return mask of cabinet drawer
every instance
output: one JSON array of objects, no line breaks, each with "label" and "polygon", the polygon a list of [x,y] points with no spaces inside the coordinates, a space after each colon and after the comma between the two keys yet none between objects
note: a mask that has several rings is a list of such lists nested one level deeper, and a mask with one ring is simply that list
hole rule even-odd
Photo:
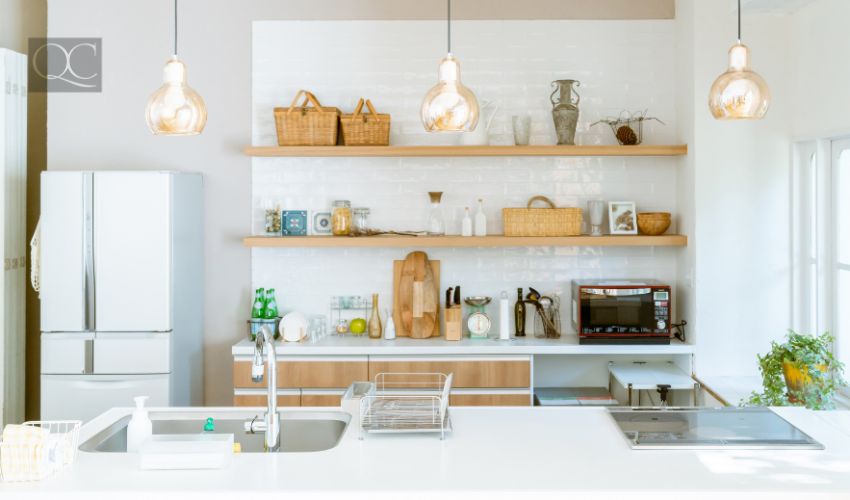
[{"label": "cabinet drawer", "polygon": [[531,406],[531,398],[530,393],[452,393],[450,396],[450,406]]},{"label": "cabinet drawer", "polygon": [[[266,407],[267,403],[267,396],[264,394],[235,394],[233,400],[233,406],[242,407]],[[278,406],[283,407],[296,407],[301,405],[301,398],[300,391],[293,391],[293,393],[281,394],[278,395]]]},{"label": "cabinet drawer", "polygon": [[[318,358],[299,357],[278,361],[277,370],[277,387],[282,388],[301,388],[305,387],[322,389],[329,388],[345,389],[353,382],[368,380],[368,364],[366,356],[352,356],[350,357]],[[243,361],[239,360],[234,362],[233,371],[233,383],[235,388],[265,388],[265,381],[257,384],[251,380],[251,361],[247,360]]]},{"label": "cabinet drawer", "polygon": [[326,391],[318,390],[302,389],[301,405],[305,407],[339,407],[341,403],[341,398],[344,392],[341,390],[337,391],[329,390]]},{"label": "cabinet drawer", "polygon": [[369,361],[369,379],[373,381],[376,374],[383,373],[453,373],[453,387],[462,388],[530,388],[530,360],[526,357],[502,359],[493,357],[435,358],[407,358],[395,357],[391,358],[371,357]]}]

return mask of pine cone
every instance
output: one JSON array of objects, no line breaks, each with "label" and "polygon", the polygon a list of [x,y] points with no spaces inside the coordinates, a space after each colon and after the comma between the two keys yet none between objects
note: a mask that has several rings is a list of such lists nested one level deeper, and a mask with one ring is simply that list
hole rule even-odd
[{"label": "pine cone", "polygon": [[616,137],[621,145],[633,145],[637,144],[638,139],[636,134],[632,128],[626,125],[623,125],[617,129],[616,133]]}]

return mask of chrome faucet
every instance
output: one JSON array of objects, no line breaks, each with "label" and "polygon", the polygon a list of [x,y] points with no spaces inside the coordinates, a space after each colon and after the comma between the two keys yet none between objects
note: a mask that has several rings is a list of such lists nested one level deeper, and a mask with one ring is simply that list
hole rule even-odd
[{"label": "chrome faucet", "polygon": [[265,351],[269,368],[267,378],[267,413],[261,422],[256,417],[252,420],[245,423],[245,431],[251,433],[265,432],[264,448],[266,452],[277,452],[280,447],[280,420],[277,412],[276,361],[276,353],[274,345],[274,335],[268,327],[263,325],[256,336],[255,348],[252,366],[252,380],[258,383],[263,381],[264,373],[264,366],[263,355]]}]

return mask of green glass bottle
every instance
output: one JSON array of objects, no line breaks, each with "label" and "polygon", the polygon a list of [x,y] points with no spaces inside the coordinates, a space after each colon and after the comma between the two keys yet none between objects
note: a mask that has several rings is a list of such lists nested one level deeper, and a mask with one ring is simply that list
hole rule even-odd
[{"label": "green glass bottle", "polygon": [[274,288],[269,288],[266,293],[266,297],[264,315],[263,317],[266,319],[274,319],[278,317],[278,306],[277,306],[275,290]]},{"label": "green glass bottle", "polygon": [[265,307],[265,294],[263,288],[258,288],[255,293],[252,309],[251,317],[257,319],[264,317]]}]

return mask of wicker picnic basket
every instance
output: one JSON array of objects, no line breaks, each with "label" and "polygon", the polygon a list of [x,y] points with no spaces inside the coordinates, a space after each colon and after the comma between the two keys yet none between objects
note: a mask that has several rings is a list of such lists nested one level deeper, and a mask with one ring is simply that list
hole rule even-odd
[{"label": "wicker picnic basket", "polygon": [[[504,234],[511,237],[528,236],[538,237],[543,236],[573,236],[581,234],[582,208],[556,208],[554,203],[548,198],[544,196],[534,196],[529,201],[526,208],[503,208],[503,216]],[[541,201],[547,204],[548,208],[531,208],[536,201]]]},{"label": "wicker picnic basket", "polygon": [[[340,110],[335,107],[322,107],[316,97],[308,91],[299,90],[289,108],[274,108],[274,113],[277,131],[278,141],[279,146],[332,146],[337,145]],[[303,95],[303,99],[300,106],[296,104]],[[312,107],[307,106],[312,103]]]},{"label": "wicker picnic basket", "polygon": [[[388,146],[389,142],[391,115],[387,114],[377,114],[370,100],[361,98],[353,114],[341,114],[340,121],[343,137],[343,143],[350,146],[367,145]],[[362,113],[364,102],[368,109],[368,113]]]}]

